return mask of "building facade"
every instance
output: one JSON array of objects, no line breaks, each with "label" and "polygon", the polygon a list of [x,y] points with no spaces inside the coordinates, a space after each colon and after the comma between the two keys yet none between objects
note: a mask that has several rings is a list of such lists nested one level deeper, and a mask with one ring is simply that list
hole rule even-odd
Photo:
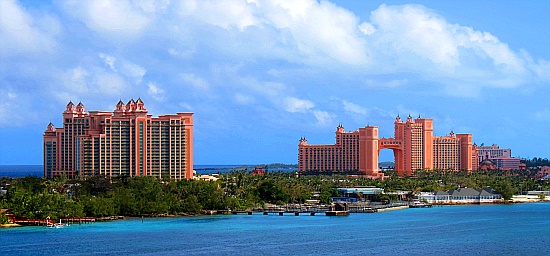
[{"label": "building facade", "polygon": [[395,162],[394,169],[399,176],[411,176],[414,170],[425,169],[434,169],[457,170],[464,169],[472,171],[476,166],[477,152],[473,146],[471,134],[456,134],[452,132],[447,136],[441,137],[433,136],[433,120],[428,118],[420,118],[414,119],[410,116],[404,121],[398,116],[394,123],[394,138],[378,138],[378,126],[367,126],[352,132],[345,132],[343,126],[339,125],[336,130],[336,143],[332,145],[310,145],[305,138],[301,138],[298,147],[298,165],[300,173],[317,172],[336,172],[349,173],[358,172],[367,176],[379,177],[383,175],[378,170],[378,158],[380,150],[389,149],[393,151]]},{"label": "building facade", "polygon": [[483,146],[485,145],[478,146],[478,162],[481,162],[486,159],[503,158],[510,158],[512,157],[511,150],[510,148],[504,149],[498,148],[500,147],[496,144],[491,145],[493,146]]},{"label": "building facade", "polygon": [[477,147],[478,153],[478,163],[490,161],[494,164],[495,169],[509,170],[516,169],[520,169],[524,168],[520,158],[512,157],[511,149],[509,148],[501,149],[496,143],[491,146],[486,146],[482,145]]},{"label": "building facade", "polygon": [[63,175],[69,177],[80,177],[85,178],[97,175],[108,177],[131,176],[152,176],[167,180],[191,179],[193,175],[193,113],[181,113],[152,117],[147,111],[142,100],[138,98],[137,102],[131,99],[126,105],[120,100],[113,112],[99,111],[86,111],[84,105],[80,103],[76,106],[70,101],[63,113],[63,128],[56,129],[51,122],[44,133],[44,177],[51,178]]}]

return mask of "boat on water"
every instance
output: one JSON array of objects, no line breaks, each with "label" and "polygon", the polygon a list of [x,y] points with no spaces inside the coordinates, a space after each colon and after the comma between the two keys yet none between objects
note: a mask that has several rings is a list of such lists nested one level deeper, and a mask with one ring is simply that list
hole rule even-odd
[{"label": "boat on water", "polygon": [[409,204],[409,208],[419,208],[432,207],[432,205],[421,201],[414,201],[413,203]]},{"label": "boat on water", "polygon": [[65,224],[60,221],[62,220],[59,220],[59,223],[51,222],[50,221],[47,225],[48,228],[60,228],[66,226],[68,226],[68,224]]}]

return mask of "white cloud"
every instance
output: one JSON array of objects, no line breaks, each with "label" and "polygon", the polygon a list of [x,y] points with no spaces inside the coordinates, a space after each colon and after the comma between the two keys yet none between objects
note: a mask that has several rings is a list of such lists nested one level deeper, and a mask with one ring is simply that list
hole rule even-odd
[{"label": "white cloud", "polygon": [[298,47],[299,53],[314,65],[319,61],[323,65],[332,65],[334,60],[344,64],[348,64],[357,65],[366,63],[367,59],[366,49],[362,38],[358,36],[360,31],[358,29],[359,18],[349,11],[325,0],[320,2],[309,0],[298,0],[296,1],[269,1],[265,2],[261,1],[258,5],[265,23],[273,26],[279,30],[283,36],[286,31],[290,32],[290,37],[285,38],[291,40],[286,43],[290,45],[294,44]]},{"label": "white cloud", "polygon": [[119,95],[128,88],[127,84],[122,77],[115,73],[105,71],[105,70],[96,67],[90,68],[86,68],[79,66],[61,73],[61,81],[64,86],[59,88],[55,87],[56,95],[66,100],[67,97],[72,98],[81,97],[87,95]]},{"label": "white cloud", "polygon": [[181,77],[183,81],[192,86],[199,89],[209,89],[210,85],[209,86],[208,82],[194,74],[190,73],[185,73],[187,74],[182,74]]},{"label": "white cloud", "polygon": [[180,58],[187,59],[191,57],[192,57],[195,52],[194,50],[188,50],[180,51],[173,48],[170,48],[166,51],[171,55]]},{"label": "white cloud", "polygon": [[85,94],[89,92],[88,85],[87,81],[89,76],[89,72],[83,67],[79,66],[80,67],[73,68],[68,70],[62,74],[63,83],[67,90],[79,94]]},{"label": "white cloud", "polygon": [[293,97],[287,97],[283,102],[285,110],[288,112],[292,113],[301,112],[305,112],[315,106],[314,103],[308,100],[304,100]]},{"label": "white cloud", "polygon": [[336,116],[325,111],[315,110],[313,113],[318,122],[318,124],[322,126],[332,123],[332,119]]},{"label": "white cloud", "polygon": [[115,59],[116,61],[115,57],[102,53],[100,53],[99,56],[105,63],[106,64],[109,66],[112,71],[117,72],[117,71],[114,65]]},{"label": "white cloud", "polygon": [[155,100],[159,101],[163,101],[164,99],[164,95],[165,91],[161,88],[155,84],[151,82],[149,82],[148,85],[148,92],[152,98],[153,97]]},{"label": "white cloud", "polygon": [[375,42],[374,47],[382,51],[386,55],[399,55],[405,53],[409,53],[413,54],[418,58],[425,58],[443,68],[451,68],[458,65],[458,43],[455,39],[452,31],[444,19],[425,8],[418,5],[388,6],[384,4],[371,13],[371,21],[378,30],[373,35]]},{"label": "white cloud", "polygon": [[256,5],[253,3],[249,3],[246,1],[220,1],[202,0],[198,1],[194,0],[188,0],[186,1],[182,1],[179,12],[183,16],[192,16],[206,23],[214,25],[226,29],[230,29],[234,27],[242,31],[247,27],[256,25],[260,22],[253,13]]},{"label": "white cloud", "polygon": [[[119,35],[132,36],[139,35],[147,26],[153,18],[150,15],[158,9],[154,8],[149,8],[145,1],[141,1],[134,3],[127,0],[110,1],[106,0],[84,1],[70,0],[66,0],[61,2],[62,7],[70,14],[76,18],[82,20],[91,30],[111,36],[121,36]],[[164,4],[160,2],[158,4]]]},{"label": "white cloud", "polygon": [[234,98],[235,102],[242,105],[249,105],[255,103],[255,99],[252,97],[251,96],[240,93],[236,93],[233,98]]},{"label": "white cloud", "polygon": [[129,78],[133,79],[136,84],[140,84],[146,72],[144,68],[134,63],[125,60],[119,61],[113,56],[104,53],[100,53],[99,56],[110,69],[113,72],[122,74]]},{"label": "white cloud", "polygon": [[371,24],[367,22],[362,22],[358,27],[361,32],[366,35],[372,35],[375,31],[376,33],[376,28]]},{"label": "white cloud", "polygon": [[367,109],[362,107],[358,105],[345,100],[343,100],[342,103],[344,105],[344,109],[345,111],[357,114],[363,115],[367,115],[368,112]]},{"label": "white cloud", "polygon": [[45,15],[34,17],[30,14],[14,0],[0,1],[0,36],[2,43],[0,43],[0,56],[7,55],[12,55],[18,53],[23,53],[47,51],[52,51],[57,45],[54,37],[60,33],[60,25],[56,18]]},{"label": "white cloud", "polygon": [[116,74],[104,72],[100,72],[98,71],[95,75],[94,79],[91,84],[92,88],[93,87],[98,89],[93,90],[98,93],[109,95],[121,95],[123,91],[127,88],[127,85],[123,78]]},{"label": "white cloud", "polygon": [[146,70],[142,67],[138,65],[128,61],[123,61],[121,66],[120,68],[120,72],[130,78],[134,79],[134,80],[136,84],[140,84],[142,80],[144,75],[146,74]]},{"label": "white cloud", "polygon": [[[407,5],[389,6],[384,4],[371,13],[370,20],[376,30],[368,36],[368,44],[373,54],[373,66],[369,72],[409,72],[418,74],[425,79],[442,84],[450,84],[451,88],[444,88],[448,92],[452,92],[456,89],[464,91],[468,88],[456,88],[474,84],[481,87],[511,88],[530,82],[530,77],[527,71],[527,60],[493,35],[487,32],[477,31],[469,27],[449,23],[442,17],[433,11],[419,5]],[[389,83],[388,87],[395,87]]]}]

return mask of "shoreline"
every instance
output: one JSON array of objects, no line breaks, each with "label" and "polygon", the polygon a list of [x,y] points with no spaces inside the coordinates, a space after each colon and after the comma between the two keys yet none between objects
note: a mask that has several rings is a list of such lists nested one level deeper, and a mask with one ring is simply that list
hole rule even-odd
[{"label": "shoreline", "polygon": [[[163,218],[186,217],[200,217],[204,216],[225,215],[236,215],[237,210],[234,212],[230,212],[218,214],[207,214],[203,213],[193,214],[186,213],[178,214],[164,214],[154,215],[132,216],[119,216],[97,217],[91,217],[96,219],[96,222],[105,222],[121,220],[134,220],[156,218]],[[480,205],[478,206],[485,205],[515,204],[536,203],[550,203],[549,198],[544,200],[530,201],[513,201],[511,200],[507,202],[497,203],[470,203],[438,204],[431,204],[434,206],[465,206],[472,205],[470,206]],[[400,210],[410,209],[409,206],[397,206],[393,207],[381,208],[376,212],[387,212],[391,211]],[[12,223],[8,223],[6,224],[0,224],[0,228],[29,227],[33,225],[23,225]],[[237,211],[240,213],[244,212],[261,213],[262,211],[253,210],[249,211],[245,210],[246,211]],[[358,212],[350,212],[350,214],[362,214],[364,213]]]}]

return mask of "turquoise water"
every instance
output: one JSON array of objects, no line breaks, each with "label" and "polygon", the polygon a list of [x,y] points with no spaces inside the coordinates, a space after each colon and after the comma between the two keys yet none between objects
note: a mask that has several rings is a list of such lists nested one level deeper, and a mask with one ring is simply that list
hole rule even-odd
[{"label": "turquoise water", "polygon": [[353,214],[343,217],[276,215],[229,215],[163,218],[134,219],[78,225],[54,229],[35,227],[0,229],[0,255],[216,255],[550,255],[550,203],[530,203],[532,204],[452,206],[400,210],[370,214]]}]

